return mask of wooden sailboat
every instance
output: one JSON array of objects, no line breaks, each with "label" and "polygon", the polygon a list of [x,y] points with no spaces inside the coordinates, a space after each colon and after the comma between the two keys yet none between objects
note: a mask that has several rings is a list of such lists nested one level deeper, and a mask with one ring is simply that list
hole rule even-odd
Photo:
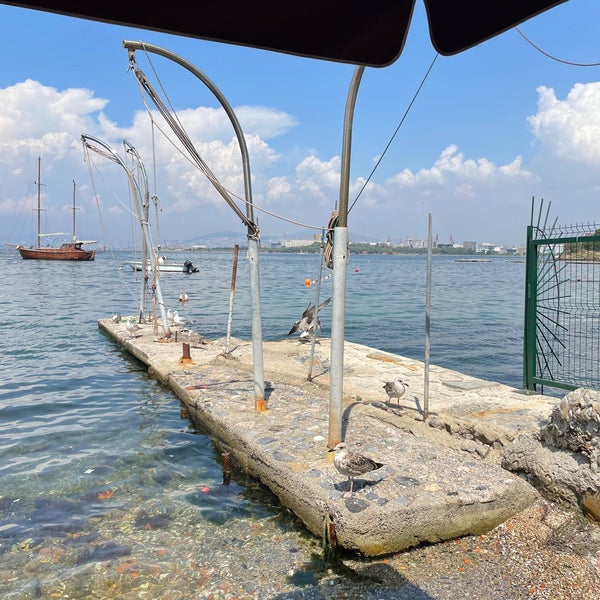
[{"label": "wooden sailboat", "polygon": [[26,247],[18,244],[17,249],[23,259],[44,260],[81,261],[93,261],[95,257],[95,250],[90,250],[82,248],[82,244],[88,244],[97,243],[94,241],[89,241],[77,240],[76,235],[75,223],[76,205],[75,182],[73,180],[73,203],[72,232],[73,236],[71,241],[62,243],[59,247],[46,246],[42,248],[41,241],[43,237],[52,235],[55,236],[60,234],[42,234],[41,229],[41,158],[38,158],[37,199],[37,233],[36,242],[34,247]]}]

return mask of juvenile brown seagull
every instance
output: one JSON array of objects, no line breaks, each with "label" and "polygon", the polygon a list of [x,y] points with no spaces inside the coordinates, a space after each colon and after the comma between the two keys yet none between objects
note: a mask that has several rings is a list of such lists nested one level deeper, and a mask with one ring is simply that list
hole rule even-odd
[{"label": "juvenile brown seagull", "polygon": [[315,305],[310,304],[304,311],[300,320],[296,321],[293,325],[288,335],[291,335],[300,330],[300,338],[302,339],[307,337],[321,329],[320,321],[317,314],[330,303],[332,297],[330,297],[318,305],[317,309],[315,311]]},{"label": "juvenile brown seagull", "polygon": [[383,387],[386,392],[388,396],[388,401],[396,397],[399,406],[399,400],[404,394],[408,385],[402,378],[398,378],[396,379],[385,383]]},{"label": "juvenile brown seagull", "polygon": [[330,451],[334,451],[334,466],[340,474],[347,476],[350,484],[349,492],[344,493],[344,497],[352,497],[354,478],[378,469],[385,465],[369,458],[359,453],[348,451],[348,445],[344,442],[340,442]]}]

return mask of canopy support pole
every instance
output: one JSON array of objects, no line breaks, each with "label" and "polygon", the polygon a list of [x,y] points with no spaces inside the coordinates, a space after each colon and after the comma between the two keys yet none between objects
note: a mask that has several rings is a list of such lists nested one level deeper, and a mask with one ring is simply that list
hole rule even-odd
[{"label": "canopy support pole", "polygon": [[359,86],[365,67],[357,65],[352,79],[346,104],[344,124],[340,181],[339,208],[339,215],[337,225],[334,230],[333,257],[333,289],[332,322],[330,361],[330,389],[328,447],[333,449],[342,439],[343,385],[345,318],[346,273],[348,258],[348,247],[349,239],[347,226],[352,130],[353,115]]}]

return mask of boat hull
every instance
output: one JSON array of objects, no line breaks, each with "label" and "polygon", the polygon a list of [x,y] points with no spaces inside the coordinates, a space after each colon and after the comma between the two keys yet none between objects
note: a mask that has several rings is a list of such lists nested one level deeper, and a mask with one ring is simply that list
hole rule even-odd
[{"label": "boat hull", "polygon": [[95,250],[85,250],[78,245],[68,244],[64,244],[56,248],[51,247],[43,248],[29,248],[22,246],[17,246],[17,249],[23,259],[34,260],[74,261],[93,261],[95,258]]},{"label": "boat hull", "polygon": [[[170,272],[185,273],[189,274],[193,273],[197,273],[199,269],[186,261],[186,263],[158,263],[158,270],[161,272]],[[142,262],[133,261],[125,263],[129,266],[135,271],[143,271]]]}]

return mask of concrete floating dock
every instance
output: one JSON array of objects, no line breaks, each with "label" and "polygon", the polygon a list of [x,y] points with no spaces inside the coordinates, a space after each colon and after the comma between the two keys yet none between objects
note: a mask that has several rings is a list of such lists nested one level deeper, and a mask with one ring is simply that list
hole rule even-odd
[{"label": "concrete floating dock", "polygon": [[[488,531],[533,503],[538,492],[523,479],[501,467],[503,449],[523,432],[536,432],[547,421],[557,399],[541,395],[526,395],[512,388],[434,366],[429,369],[429,416],[423,420],[424,365],[420,362],[346,341],[344,362],[343,436],[349,447],[385,465],[381,468],[355,480],[353,496],[344,497],[349,482],[335,470],[327,444],[328,428],[330,339],[318,340],[308,381],[311,346],[293,338],[262,343],[267,410],[255,410],[251,341],[232,339],[207,340],[196,334],[175,333],[168,341],[157,337],[151,324],[142,324],[135,338],[130,336],[123,320],[117,324],[109,318],[100,320],[98,326],[120,346],[147,365],[150,373],[169,387],[180,398],[194,424],[201,426],[241,469],[263,482],[304,524],[308,530],[331,545],[371,557],[392,553],[426,542],[436,542]],[[400,401],[389,401],[382,385],[397,376],[409,382],[409,388]]]}]

